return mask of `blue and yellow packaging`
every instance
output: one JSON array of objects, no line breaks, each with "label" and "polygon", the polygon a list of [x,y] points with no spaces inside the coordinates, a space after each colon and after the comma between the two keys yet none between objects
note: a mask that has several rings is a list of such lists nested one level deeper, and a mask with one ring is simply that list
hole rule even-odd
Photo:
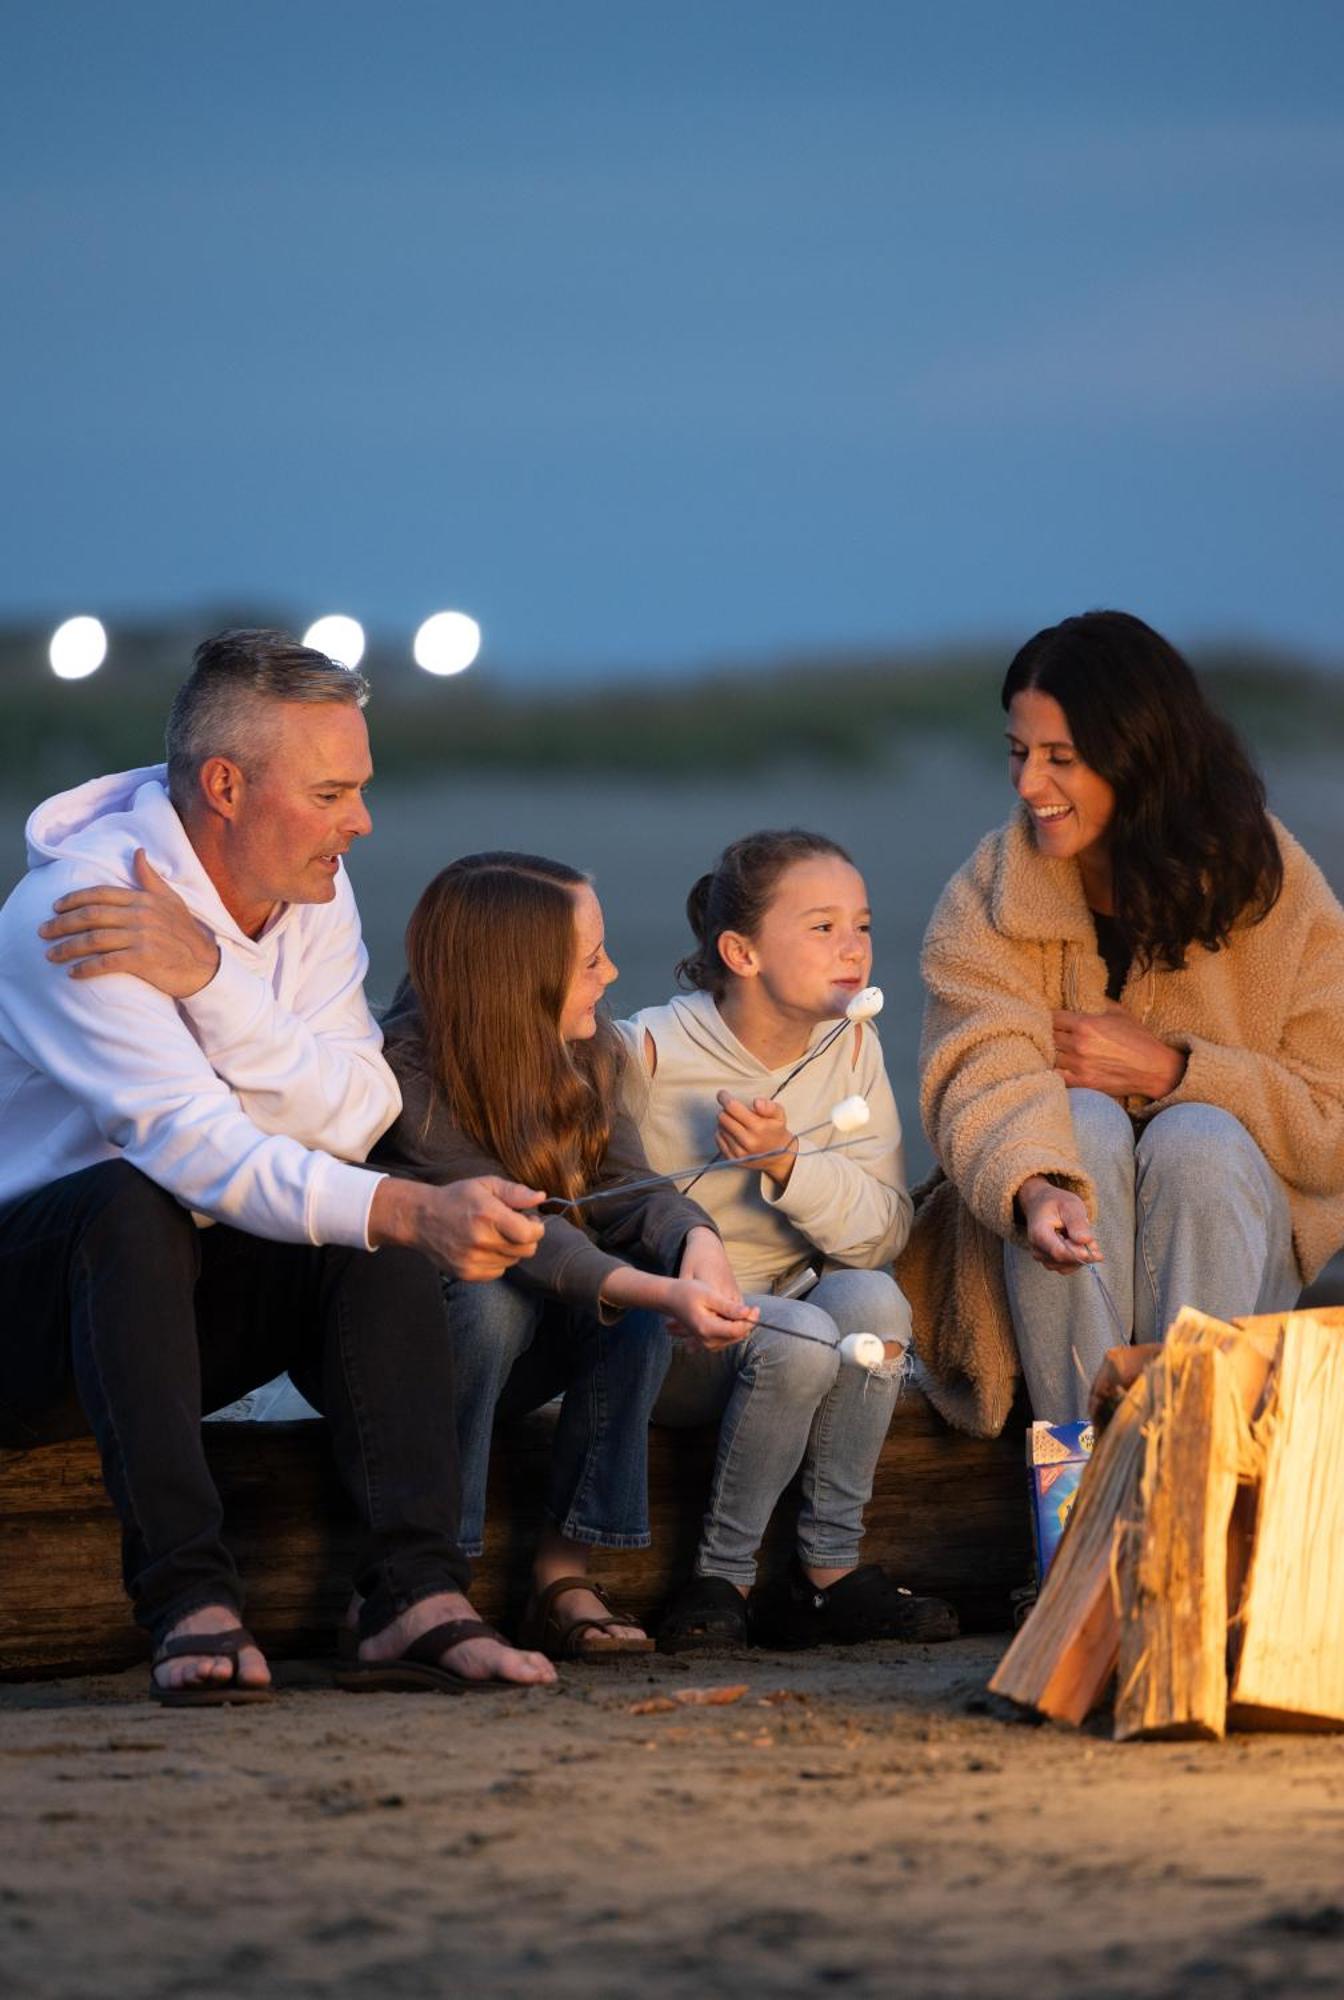
[{"label": "blue and yellow packaging", "polygon": [[1092,1454],[1095,1441],[1094,1427],[1089,1421],[1057,1425],[1035,1421],[1027,1431],[1027,1462],[1038,1582],[1043,1581],[1052,1561],[1072,1508],[1083,1472]]}]

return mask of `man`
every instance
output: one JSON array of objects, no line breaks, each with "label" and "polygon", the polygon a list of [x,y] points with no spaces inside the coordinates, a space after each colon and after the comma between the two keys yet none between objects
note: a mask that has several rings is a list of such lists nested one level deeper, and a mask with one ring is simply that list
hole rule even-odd
[{"label": "man", "polygon": [[93,1432],[123,1529],[124,1571],[137,1618],[154,1641],[153,1692],[178,1704],[265,1696],[269,1670],[240,1621],[241,1590],[202,1446],[200,1416],[287,1367],[328,1418],[337,1464],[368,1529],[355,1580],[361,1602],[358,1680],[549,1681],[549,1662],[511,1649],[473,1618],[459,1546],[452,1384],[438,1269],[472,1280],[497,1276],[536,1247],[540,1194],[492,1178],[438,1188],[375,1174],[358,1164],[398,1112],[399,1096],[361,990],[367,960],[342,856],[371,826],[362,794],[371,776],[362,677],[277,632],[233,631],[203,644],[169,717],[166,764],[96,781],[39,806],[28,824],[29,871],[0,913],[0,1287],[0,1429],[9,1443],[54,1434],[76,1401]]}]

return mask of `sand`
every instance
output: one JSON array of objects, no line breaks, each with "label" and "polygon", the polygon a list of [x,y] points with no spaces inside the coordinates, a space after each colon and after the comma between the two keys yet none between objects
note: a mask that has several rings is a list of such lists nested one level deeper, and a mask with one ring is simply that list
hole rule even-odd
[{"label": "sand", "polygon": [[[145,1700],[141,1675],[0,1689],[0,1989],[10,1995],[648,1995],[653,2000],[793,1994],[1295,1996],[1344,1988],[1344,1738],[1244,1736],[1220,1745],[1126,1745],[1021,1719],[982,1693],[1004,1641],[972,1638],[952,1644],[566,1670],[560,1690],[466,1698],[362,1696],[298,1687],[271,1708],[172,1714]],[[736,1704],[635,1714],[636,1703],[693,1685],[748,1684]]]}]

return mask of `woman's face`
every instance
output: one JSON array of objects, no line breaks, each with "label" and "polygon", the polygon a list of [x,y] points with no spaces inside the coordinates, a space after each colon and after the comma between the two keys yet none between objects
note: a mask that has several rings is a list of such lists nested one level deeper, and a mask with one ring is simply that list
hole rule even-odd
[{"label": "woman's face", "polygon": [[590,885],[583,884],[570,891],[574,909],[574,955],[570,979],[560,1020],[561,1038],[568,1042],[591,1038],[597,1031],[596,1007],[607,988],[616,980],[619,973],[605,950],[603,913],[598,899]]},{"label": "woman's face", "polygon": [[819,1020],[840,1017],[855,994],[868,982],[872,964],[871,915],[864,879],[850,863],[835,856],[819,855],[792,863],[782,873],[753,938],[736,937],[734,955],[741,955],[741,974],[761,980],[763,990],[782,1013]]},{"label": "woman's face", "polygon": [[1112,786],[1077,755],[1062,707],[1054,698],[1036,689],[1019,691],[1010,702],[1008,736],[1011,781],[1029,811],[1039,851],[1056,859],[1103,855],[1116,804]]}]

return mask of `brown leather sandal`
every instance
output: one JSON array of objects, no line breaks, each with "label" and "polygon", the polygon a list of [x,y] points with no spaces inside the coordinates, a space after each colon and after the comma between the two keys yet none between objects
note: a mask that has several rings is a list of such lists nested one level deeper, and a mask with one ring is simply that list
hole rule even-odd
[{"label": "brown leather sandal", "polygon": [[[615,1638],[615,1628],[640,1625],[638,1618],[613,1606],[603,1589],[589,1577],[571,1576],[556,1579],[541,1594],[530,1597],[521,1622],[519,1642],[525,1648],[540,1651],[553,1660],[591,1662],[653,1653],[655,1644],[650,1636]],[[555,1608],[561,1596],[582,1590],[595,1596],[608,1615],[600,1618],[586,1617],[566,1623],[558,1617]]]},{"label": "brown leather sandal", "polygon": [[[183,1634],[163,1641],[154,1651],[150,1671],[150,1696],[165,1707],[196,1708],[269,1703],[275,1698],[271,1684],[253,1685],[239,1680],[239,1654],[246,1648],[256,1648],[256,1639],[241,1625],[220,1631]],[[157,1682],[154,1670],[165,1661],[191,1657],[228,1659],[232,1665],[231,1679],[186,1683],[172,1688]]]},{"label": "brown leather sandal", "polygon": [[341,1636],[341,1657],[333,1677],[335,1686],[349,1692],[437,1692],[455,1695],[524,1687],[528,1684],[493,1677],[482,1679],[462,1675],[440,1663],[440,1654],[471,1638],[491,1638],[507,1644],[499,1632],[477,1618],[446,1621],[423,1633],[396,1657],[379,1661],[360,1660],[357,1653],[358,1640],[344,1627]]}]

